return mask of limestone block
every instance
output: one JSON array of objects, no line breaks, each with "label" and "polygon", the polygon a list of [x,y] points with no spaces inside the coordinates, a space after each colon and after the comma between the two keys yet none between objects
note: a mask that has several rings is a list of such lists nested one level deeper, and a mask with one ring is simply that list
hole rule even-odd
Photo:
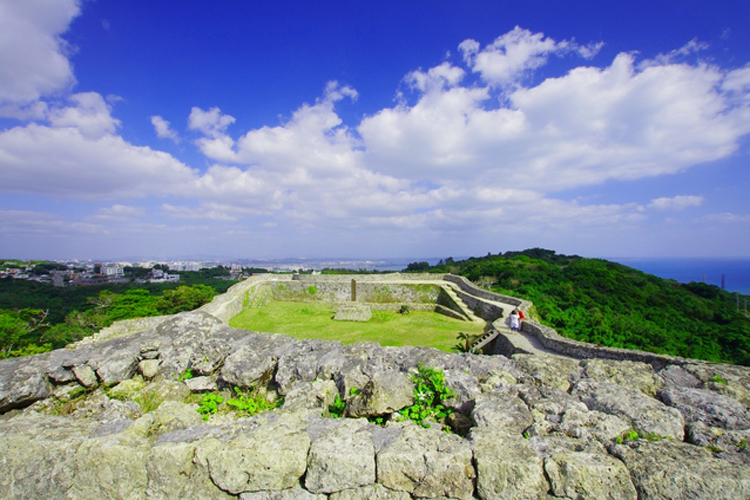
[{"label": "limestone block", "polygon": [[175,499],[230,500],[237,497],[228,494],[220,489],[211,481],[207,470],[194,460],[196,444],[189,442],[165,442],[152,447],[148,454],[147,461],[148,485],[146,491],[146,497],[150,500],[170,500]]},{"label": "limestone block", "polygon": [[146,359],[139,362],[138,368],[143,377],[147,379],[151,379],[157,375],[159,370],[160,362],[158,359]]},{"label": "limestone block", "polygon": [[304,421],[293,415],[282,415],[275,421],[258,428],[242,433],[225,443],[213,439],[205,440],[213,443],[203,442],[201,446],[207,446],[206,460],[212,481],[222,489],[236,495],[248,491],[271,490],[283,490],[297,485],[307,466],[307,456],[310,445],[310,440],[304,428]]},{"label": "limestone block", "polygon": [[199,392],[204,392],[217,390],[218,386],[215,377],[203,376],[199,376],[184,380],[185,384],[189,389],[192,393]]},{"label": "limestone block", "polygon": [[365,419],[337,419],[335,426],[312,441],[307,460],[308,464],[305,479],[305,488],[312,493],[331,493],[343,490],[373,484],[376,478],[375,463],[375,451],[372,436],[368,429],[369,425]]},{"label": "limestone block", "polygon": [[221,338],[209,338],[199,344],[190,357],[189,365],[195,375],[212,375],[220,368],[231,349],[231,345]]},{"label": "limestone block", "polygon": [[95,372],[90,366],[86,365],[77,365],[72,368],[72,371],[75,376],[77,381],[83,386],[87,388],[92,388],[98,386],[98,381],[97,376]]},{"label": "limestone block", "polygon": [[512,500],[545,499],[549,486],[544,474],[542,459],[525,439],[520,436],[504,434],[489,427],[477,427],[472,430],[470,435],[473,447],[477,474],[476,488],[478,496],[483,500]]},{"label": "limestone block", "polygon": [[665,437],[670,437],[678,441],[682,441],[684,436],[684,420],[682,414],[678,411],[665,405],[659,401],[640,392],[627,390],[619,386],[603,382],[591,382],[584,379],[574,387],[573,394],[579,396],[589,409],[599,411],[620,417],[628,421],[634,429],[640,433],[655,434]]},{"label": "limestone block", "polygon": [[476,475],[472,462],[472,453],[468,442],[458,436],[445,434],[434,428],[424,429],[412,423],[406,423],[402,433],[392,442],[379,451],[377,457],[377,478],[379,483],[391,489],[410,493],[416,497],[430,498],[445,497],[457,499],[469,499],[473,497],[473,481]]},{"label": "limestone block", "polygon": [[663,385],[663,380],[656,374],[651,365],[644,363],[624,360],[620,361],[604,359],[590,359],[582,362],[584,369],[585,376],[595,381],[612,383],[633,390],[637,390],[649,396],[655,396],[657,392]]},{"label": "limestone block", "polygon": [[412,382],[402,373],[391,370],[373,372],[370,380],[354,395],[347,400],[345,411],[347,416],[356,418],[361,417],[376,416],[393,413],[413,403],[414,399],[414,387]]},{"label": "limestone block", "polygon": [[389,489],[377,483],[372,485],[366,486],[360,488],[344,490],[330,495],[328,500],[410,500],[413,498],[408,493]]},{"label": "limestone block", "polygon": [[239,497],[240,500],[326,500],[328,497],[322,494],[315,494],[311,493],[297,485],[291,488],[279,491],[263,491],[242,493]]},{"label": "limestone block", "polygon": [[564,391],[569,390],[570,386],[580,378],[581,374],[581,368],[577,360],[549,355],[516,354],[511,357],[522,370],[539,382],[545,385],[558,388]]},{"label": "limestone block", "polygon": [[664,403],[679,410],[688,423],[701,422],[708,426],[730,429],[750,429],[750,414],[745,406],[737,401],[727,396],[704,390],[692,388],[675,388],[662,391],[661,396]]},{"label": "limestone block", "polygon": [[266,383],[272,378],[276,365],[276,358],[268,356],[268,354],[248,346],[240,349],[226,358],[221,373],[221,378],[229,384],[244,389],[251,388],[257,385]]},{"label": "limestone block", "polygon": [[629,472],[622,462],[609,455],[603,446],[595,442],[559,436],[546,438],[530,438],[529,443],[544,458],[544,469],[550,483],[552,492],[555,497],[568,498],[587,498],[601,500],[637,500],[637,492],[630,479]]},{"label": "limestone block", "polygon": [[478,397],[471,416],[476,425],[482,427],[490,427],[496,430],[502,430],[507,433],[520,435],[528,427],[533,423],[533,417],[528,407],[519,396],[518,389],[514,386],[502,386],[492,391],[485,393]]},{"label": "limestone block", "polygon": [[342,304],[337,309],[333,320],[342,321],[366,322],[370,320],[372,316],[371,308],[362,304]]},{"label": "limestone block", "polygon": [[333,404],[335,398],[338,394],[338,389],[334,381],[330,380],[319,380],[312,382],[298,382],[289,390],[284,399],[283,410],[289,411],[319,410],[320,413],[327,411],[329,405]]},{"label": "limestone block", "polygon": [[741,498],[750,498],[750,474],[747,467],[716,458],[707,449],[680,442],[669,441],[649,442],[641,440],[625,445],[617,445],[610,450],[613,455],[622,460],[630,472],[631,478],[639,494],[639,499],[650,500],[694,499],[699,500],[735,500]]},{"label": "limestone block", "polygon": [[131,500],[142,499],[147,485],[146,459],[149,447],[148,440],[129,434],[116,434],[110,436],[88,439],[78,448],[75,458],[75,479],[68,493],[68,498],[72,500],[97,500],[114,499]]}]

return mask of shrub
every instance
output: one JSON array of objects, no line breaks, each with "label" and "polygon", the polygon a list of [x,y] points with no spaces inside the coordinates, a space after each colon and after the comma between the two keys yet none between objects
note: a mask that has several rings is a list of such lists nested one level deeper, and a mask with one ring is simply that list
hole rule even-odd
[{"label": "shrub", "polygon": [[419,364],[417,370],[410,377],[414,384],[414,404],[399,411],[402,418],[411,420],[424,427],[431,427],[427,420],[433,420],[441,423],[453,411],[443,405],[444,401],[457,395],[446,386],[444,374],[441,370],[424,366]]}]

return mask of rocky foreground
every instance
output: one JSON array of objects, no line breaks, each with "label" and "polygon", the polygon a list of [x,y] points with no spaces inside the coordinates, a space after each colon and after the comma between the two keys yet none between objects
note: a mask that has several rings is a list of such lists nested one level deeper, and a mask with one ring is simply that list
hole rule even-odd
[{"label": "rocky foreground", "polygon": [[[0,361],[0,497],[11,499],[225,499],[260,500],[295,499],[573,499],[750,499],[750,372],[747,368],[698,362],[670,365],[656,373],[650,365],[635,362],[525,355],[505,356],[453,355],[426,348],[383,348],[374,344],[347,345],[235,330],[207,313],[193,312],[172,317],[152,330],[32,357]],[[440,423],[425,428],[410,421],[397,422],[388,415],[413,403],[414,386],[410,377],[419,364],[443,370],[447,384],[457,395],[446,403],[455,410],[443,433]],[[224,387],[253,388],[284,404],[248,419],[226,414],[200,416],[196,394]],[[324,417],[337,396],[346,401],[345,418]],[[385,418],[385,427],[371,423],[366,417]]]}]

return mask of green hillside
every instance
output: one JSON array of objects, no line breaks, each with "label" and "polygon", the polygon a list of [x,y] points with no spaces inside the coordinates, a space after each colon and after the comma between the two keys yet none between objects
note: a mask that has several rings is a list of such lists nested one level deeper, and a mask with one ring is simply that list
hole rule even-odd
[{"label": "green hillside", "polygon": [[450,272],[462,275],[476,283],[491,287],[493,291],[515,295],[533,301],[541,322],[555,328],[561,335],[578,340],[614,347],[621,347],[727,363],[750,365],[750,320],[743,311],[737,311],[735,295],[712,285],[701,283],[681,284],[672,280],[665,280],[619,264],[603,260],[561,255],[549,250],[533,249],[459,261],[447,260],[429,268],[429,272]]}]

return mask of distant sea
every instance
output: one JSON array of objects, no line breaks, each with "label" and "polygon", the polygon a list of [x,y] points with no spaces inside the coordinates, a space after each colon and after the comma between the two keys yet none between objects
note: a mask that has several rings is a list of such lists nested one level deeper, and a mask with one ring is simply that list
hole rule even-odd
[{"label": "distant sea", "polygon": [[607,258],[606,260],[617,262],[622,264],[662,278],[675,280],[682,283],[697,282],[703,282],[721,287],[723,274],[724,278],[724,287],[727,291],[750,295],[750,259],[710,258]]}]

